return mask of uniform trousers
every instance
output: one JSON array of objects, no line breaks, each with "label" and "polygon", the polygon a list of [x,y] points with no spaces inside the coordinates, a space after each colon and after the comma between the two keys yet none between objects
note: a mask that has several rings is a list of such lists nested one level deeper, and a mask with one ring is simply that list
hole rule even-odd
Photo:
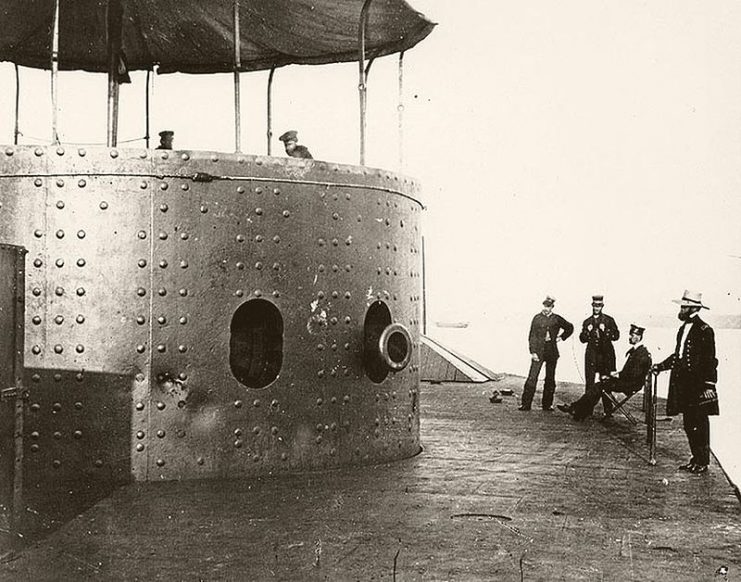
[{"label": "uniform trousers", "polygon": [[552,407],[556,387],[555,374],[558,358],[558,353],[555,346],[555,342],[546,342],[543,356],[537,361],[531,361],[530,369],[524,387],[521,403],[523,407],[530,408],[535,394],[538,377],[542,368],[545,363],[545,373],[544,386],[542,400],[542,406],[544,409]]},{"label": "uniform trousers", "polygon": [[614,370],[606,369],[610,367],[598,361],[598,355],[594,354],[587,356],[585,354],[585,393],[590,391],[590,389],[594,386],[596,375],[605,376],[609,375]]},{"label": "uniform trousers", "polygon": [[618,378],[607,377],[600,382],[594,383],[588,387],[586,392],[576,401],[572,405],[572,411],[575,419],[582,419],[591,415],[595,406],[601,397],[605,414],[611,414],[614,407],[613,404],[606,396],[602,395],[602,390],[619,393],[630,394],[640,389],[640,387],[628,386]]},{"label": "uniform trousers", "polygon": [[705,466],[709,465],[710,451],[710,440],[709,417],[697,406],[689,406],[683,412],[683,423],[684,429],[687,435],[692,456],[691,462],[696,464]]}]

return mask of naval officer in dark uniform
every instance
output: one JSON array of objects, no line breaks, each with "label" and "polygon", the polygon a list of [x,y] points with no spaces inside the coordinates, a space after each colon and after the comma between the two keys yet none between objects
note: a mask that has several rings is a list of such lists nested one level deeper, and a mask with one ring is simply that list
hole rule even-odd
[{"label": "naval officer in dark uniform", "polygon": [[555,374],[559,354],[556,342],[567,339],[573,332],[573,325],[558,314],[553,313],[555,298],[546,295],[542,311],[534,316],[531,325],[528,339],[531,362],[529,373],[525,382],[520,406],[518,410],[527,411],[531,409],[533,399],[539,374],[544,363],[546,368],[542,401],[542,410],[551,411],[556,387]]},{"label": "naval officer in dark uniform", "polygon": [[296,158],[313,159],[313,157],[306,147],[298,144],[297,135],[297,131],[293,130],[288,130],[278,138],[284,143],[285,150],[288,156]]},{"label": "naval officer in dark uniform", "polygon": [[[643,387],[652,362],[650,354],[646,347],[642,344],[645,328],[631,324],[629,338],[630,348],[626,354],[626,360],[622,370],[603,377],[600,382],[596,383],[580,398],[572,404],[558,405],[559,410],[572,414],[575,420],[582,420],[590,415],[599,399],[603,389],[610,392],[622,393],[628,395],[639,391]],[[607,416],[612,412],[612,404],[607,398],[603,397],[603,406]]]},{"label": "naval officer in dark uniform", "polygon": [[691,459],[685,464],[681,465],[679,469],[698,474],[707,472],[710,458],[710,443],[709,416],[720,414],[716,389],[718,361],[716,357],[714,330],[698,316],[701,309],[708,309],[702,302],[702,293],[685,290],[682,299],[673,301],[681,306],[677,317],[684,322],[678,331],[674,353],[653,368],[656,373],[671,369],[667,401],[667,415],[673,416],[682,411],[684,429],[687,435],[691,452]]},{"label": "naval officer in dark uniform", "polygon": [[579,338],[581,342],[587,344],[585,352],[585,392],[589,392],[595,381],[595,375],[606,376],[616,370],[616,360],[613,342],[619,340],[620,334],[616,322],[611,316],[603,313],[604,299],[602,295],[592,295],[592,302],[593,314],[583,322],[582,328]]}]

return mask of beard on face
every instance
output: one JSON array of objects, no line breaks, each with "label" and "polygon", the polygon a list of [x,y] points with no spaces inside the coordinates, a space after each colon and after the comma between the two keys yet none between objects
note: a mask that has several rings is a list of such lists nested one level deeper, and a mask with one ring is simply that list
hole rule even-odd
[{"label": "beard on face", "polygon": [[678,319],[682,321],[687,321],[694,312],[689,310],[680,309],[680,311],[677,315]]}]

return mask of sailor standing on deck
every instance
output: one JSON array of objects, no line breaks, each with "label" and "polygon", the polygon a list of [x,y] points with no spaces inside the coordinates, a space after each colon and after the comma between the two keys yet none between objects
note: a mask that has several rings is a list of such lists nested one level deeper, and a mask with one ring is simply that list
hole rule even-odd
[{"label": "sailor standing on deck", "polygon": [[714,330],[697,315],[701,309],[708,309],[702,302],[702,293],[685,290],[682,299],[673,301],[681,306],[678,317],[683,323],[677,334],[675,352],[665,360],[651,369],[657,373],[671,369],[667,400],[667,415],[673,416],[682,411],[684,428],[687,435],[692,456],[686,464],[681,465],[679,469],[699,474],[707,471],[709,463],[710,445],[709,416],[720,414],[716,389],[718,361],[716,357]]},{"label": "sailor standing on deck", "polygon": [[542,311],[534,316],[531,325],[529,335],[529,349],[531,356],[531,363],[529,373],[525,383],[522,396],[521,405],[518,410],[527,411],[531,409],[537,382],[543,362],[546,366],[545,379],[542,400],[542,409],[546,411],[553,411],[552,407],[556,385],[555,378],[556,367],[559,354],[556,343],[566,339],[573,333],[573,325],[558,314],[553,313],[555,298],[546,295]]},{"label": "sailor standing on deck", "polygon": [[595,382],[595,375],[606,376],[616,370],[616,359],[613,342],[618,340],[620,336],[615,320],[610,316],[602,312],[604,305],[604,299],[602,295],[592,295],[592,302],[593,314],[583,322],[582,328],[579,338],[581,342],[587,344],[585,352],[585,393],[590,391]]}]

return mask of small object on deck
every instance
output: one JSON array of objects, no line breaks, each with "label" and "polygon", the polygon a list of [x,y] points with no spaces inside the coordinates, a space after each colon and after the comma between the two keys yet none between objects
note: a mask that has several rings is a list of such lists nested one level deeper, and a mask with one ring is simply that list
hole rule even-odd
[{"label": "small object on deck", "polygon": [[510,396],[514,395],[514,391],[512,389],[506,388],[504,388],[499,391],[501,395],[506,396]]},{"label": "small object on deck", "polygon": [[502,402],[502,398],[498,390],[494,390],[490,396],[489,399],[491,403],[500,403]]}]

